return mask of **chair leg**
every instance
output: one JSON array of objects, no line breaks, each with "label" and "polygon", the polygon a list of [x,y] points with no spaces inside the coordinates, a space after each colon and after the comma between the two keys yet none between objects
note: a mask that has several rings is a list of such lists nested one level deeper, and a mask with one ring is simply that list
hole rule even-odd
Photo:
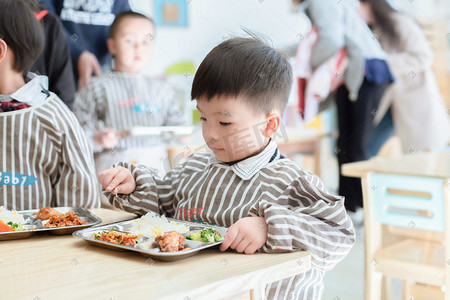
[{"label": "chair leg", "polygon": [[391,281],[389,277],[383,276],[382,285],[383,283],[382,292],[382,299],[385,300],[390,300],[391,298]]},{"label": "chair leg", "polygon": [[376,272],[372,270],[369,269],[374,267],[369,264],[367,266],[366,264],[365,293],[365,300],[382,300],[382,286],[383,277],[381,273]]},{"label": "chair leg", "polygon": [[403,300],[411,300],[413,298],[411,292],[411,286],[415,283],[408,280],[403,280]]}]

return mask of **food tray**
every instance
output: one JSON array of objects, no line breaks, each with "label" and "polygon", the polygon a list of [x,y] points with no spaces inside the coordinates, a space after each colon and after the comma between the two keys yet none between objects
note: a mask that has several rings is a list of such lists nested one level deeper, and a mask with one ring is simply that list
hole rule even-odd
[{"label": "food tray", "polygon": [[[207,243],[185,239],[185,248],[189,247],[191,249],[174,252],[161,252],[159,248],[147,249],[141,249],[135,246],[127,245],[121,245],[94,239],[93,234],[95,233],[112,230],[124,233],[130,233],[134,220],[129,220],[85,229],[74,232],[72,236],[81,238],[92,245],[104,248],[119,251],[126,250],[138,252],[144,256],[164,261],[174,261],[186,258],[195,255],[201,250],[221,244],[222,241],[210,243]],[[191,222],[169,218],[166,220],[173,221],[190,227],[190,231],[182,235],[185,236],[191,232],[193,232],[207,228],[212,228],[216,230],[224,237],[227,230],[227,228],[194,222]]]},{"label": "food tray", "polygon": [[39,209],[16,211],[23,216],[25,220],[25,224],[21,224],[28,230],[22,231],[0,232],[0,241],[9,240],[30,238],[34,234],[38,232],[49,232],[56,235],[65,235],[70,234],[78,230],[96,225],[102,222],[100,218],[89,211],[83,207],[54,207],[54,209],[64,214],[71,211],[75,212],[80,218],[87,222],[87,224],[70,226],[46,228],[45,229],[44,224],[48,222],[48,220],[40,220],[35,217]]}]

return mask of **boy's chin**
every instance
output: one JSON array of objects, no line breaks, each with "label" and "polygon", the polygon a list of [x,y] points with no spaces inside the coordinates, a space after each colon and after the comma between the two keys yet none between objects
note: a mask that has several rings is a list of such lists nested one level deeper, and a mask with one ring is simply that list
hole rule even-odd
[{"label": "boy's chin", "polygon": [[251,156],[235,157],[231,157],[227,154],[218,153],[214,153],[215,157],[222,162],[227,163],[233,163],[241,161]]}]

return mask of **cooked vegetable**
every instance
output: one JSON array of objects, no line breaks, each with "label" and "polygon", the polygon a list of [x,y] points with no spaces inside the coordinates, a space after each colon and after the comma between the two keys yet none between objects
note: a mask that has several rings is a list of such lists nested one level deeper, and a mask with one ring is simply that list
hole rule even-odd
[{"label": "cooked vegetable", "polygon": [[[0,220],[0,232],[7,232],[14,231],[14,229],[12,227]],[[10,221],[9,223],[11,223]]]},{"label": "cooked vegetable", "polygon": [[223,240],[223,238],[218,231],[211,228],[206,228],[199,232],[195,232],[191,234],[186,236],[186,238],[190,240],[201,241],[207,243],[217,242]]},{"label": "cooked vegetable", "polygon": [[93,235],[94,239],[122,245],[135,245],[136,243],[137,235],[133,235],[125,233],[121,233],[116,231],[110,230],[111,231],[106,231],[95,233]]},{"label": "cooked vegetable", "polygon": [[10,222],[6,223],[12,228],[15,230],[19,228],[19,225],[16,223]]}]

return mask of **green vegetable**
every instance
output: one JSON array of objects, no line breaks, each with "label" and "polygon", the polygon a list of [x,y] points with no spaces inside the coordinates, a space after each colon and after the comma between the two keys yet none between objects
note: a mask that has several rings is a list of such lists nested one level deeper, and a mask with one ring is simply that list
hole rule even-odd
[{"label": "green vegetable", "polygon": [[16,231],[17,230],[24,230],[22,226],[18,226],[20,225],[16,223],[14,223],[11,221],[6,224],[8,225]]},{"label": "green vegetable", "polygon": [[192,240],[198,241],[202,241],[200,236],[200,232],[195,232],[191,234],[186,236],[187,239]]},{"label": "green vegetable", "polygon": [[196,232],[186,236],[186,238],[191,240],[200,241],[207,243],[222,241],[223,239],[219,232],[211,228],[205,228],[200,232]]}]

